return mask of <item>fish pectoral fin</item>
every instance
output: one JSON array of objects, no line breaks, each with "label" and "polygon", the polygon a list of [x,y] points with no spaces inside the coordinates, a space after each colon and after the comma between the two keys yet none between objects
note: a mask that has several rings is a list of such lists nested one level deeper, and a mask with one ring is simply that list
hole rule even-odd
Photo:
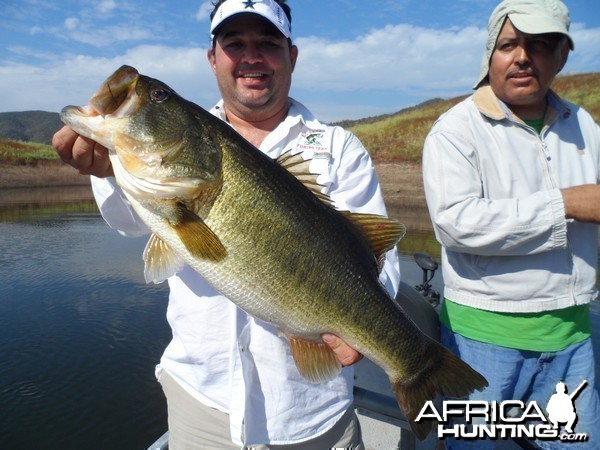
[{"label": "fish pectoral fin", "polygon": [[144,272],[144,276],[147,283],[153,282],[157,284],[161,283],[181,269],[184,264],[183,260],[163,241],[156,235],[152,234],[143,252],[143,259],[145,263]]},{"label": "fish pectoral fin", "polygon": [[288,337],[293,357],[300,374],[305,378],[312,383],[321,383],[332,380],[340,373],[342,366],[332,349],[324,343],[301,338]]},{"label": "fish pectoral fin", "polygon": [[227,251],[220,240],[210,228],[206,225],[202,219],[182,206],[180,209],[179,219],[176,223],[172,224],[174,230],[184,245],[193,256],[198,258],[217,262],[222,260],[227,256]]},{"label": "fish pectoral fin", "polygon": [[353,213],[344,210],[342,214],[356,226],[367,239],[378,263],[381,272],[386,252],[394,248],[397,244],[404,236],[406,232],[406,227],[401,223],[393,219],[378,215],[372,214]]}]

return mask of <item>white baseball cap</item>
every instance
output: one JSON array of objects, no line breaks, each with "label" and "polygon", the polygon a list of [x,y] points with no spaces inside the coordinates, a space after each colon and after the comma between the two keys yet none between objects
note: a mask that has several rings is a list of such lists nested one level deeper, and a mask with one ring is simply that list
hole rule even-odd
[{"label": "white baseball cap", "polygon": [[480,75],[474,88],[478,87],[488,76],[490,59],[496,45],[497,39],[507,17],[508,17],[516,29],[523,33],[532,34],[560,33],[567,37],[571,49],[574,49],[574,41],[569,33],[570,21],[569,10],[561,0],[504,0],[493,11],[488,22],[488,39],[484,56],[482,62]]},{"label": "white baseball cap", "polygon": [[214,40],[216,32],[221,25],[228,19],[239,14],[256,14],[266,19],[271,23],[287,38],[291,38],[291,25],[285,13],[279,4],[273,0],[227,0],[219,6],[212,20],[210,30],[212,39]]}]

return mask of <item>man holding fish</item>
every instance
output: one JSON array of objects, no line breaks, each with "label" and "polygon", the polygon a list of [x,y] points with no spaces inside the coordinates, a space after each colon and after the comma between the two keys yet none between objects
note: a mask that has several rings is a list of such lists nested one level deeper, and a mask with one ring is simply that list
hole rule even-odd
[{"label": "man holding fish", "polygon": [[[318,449],[337,447],[363,449],[359,424],[352,407],[353,369],[347,366],[331,381],[320,384],[308,383],[297,371],[287,343],[270,324],[256,320],[237,307],[187,266],[169,280],[171,291],[167,315],[174,335],[156,370],[167,398],[169,413],[170,448],[238,448],[249,444],[251,448]],[[310,170],[319,174],[318,182],[338,209],[385,215],[386,211],[372,163],[365,149],[354,135],[338,127],[330,127],[318,121],[304,106],[288,97],[298,50],[291,40],[291,12],[285,1],[266,0],[261,2],[229,0],[217,2],[211,18],[212,47],[207,54],[223,98],[211,111],[268,156],[277,158],[290,149],[301,150],[306,159],[312,158]],[[84,174],[91,174],[94,192],[105,221],[123,234],[133,236],[148,233],[146,225],[138,218],[112,177],[115,173],[105,148],[65,127],[55,134],[53,143],[62,159]],[[400,277],[396,251],[387,252],[381,279],[391,295],[395,295]],[[335,336],[329,334],[322,337],[334,350],[344,366],[359,360],[360,355]]]}]

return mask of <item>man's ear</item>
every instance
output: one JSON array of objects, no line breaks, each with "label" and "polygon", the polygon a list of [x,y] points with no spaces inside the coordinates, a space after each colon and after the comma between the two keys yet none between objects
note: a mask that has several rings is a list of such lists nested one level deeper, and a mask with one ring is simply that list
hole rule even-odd
[{"label": "man's ear", "polygon": [[216,63],[216,58],[215,51],[213,48],[209,48],[207,51],[207,58],[214,74],[216,74],[216,69],[215,65]]},{"label": "man's ear", "polygon": [[292,71],[292,73],[294,69],[297,61],[299,51],[297,46],[296,45],[292,45],[290,48],[290,56]]},{"label": "man's ear", "polygon": [[563,69],[568,59],[568,56],[570,51],[570,47],[568,39],[564,39],[560,50],[560,63],[559,68],[557,72],[557,75]]}]

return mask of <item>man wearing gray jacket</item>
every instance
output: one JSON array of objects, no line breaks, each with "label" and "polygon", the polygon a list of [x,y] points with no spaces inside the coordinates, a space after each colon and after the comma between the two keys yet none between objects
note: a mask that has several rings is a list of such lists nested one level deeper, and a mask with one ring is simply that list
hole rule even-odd
[{"label": "man wearing gray jacket", "polygon": [[[585,110],[558,97],[549,87],[565,64],[574,44],[569,31],[570,19],[566,6],[558,0],[505,0],[496,7],[488,23],[488,43],[475,93],[439,118],[427,137],[424,148],[423,169],[426,197],[437,239],[442,243],[442,265],[446,292],[441,314],[443,343],[487,378],[490,387],[473,395],[472,399],[500,402],[504,400],[536,401],[543,408],[561,381],[572,390],[585,379],[590,385],[579,394],[575,403],[579,420],[574,431],[587,434],[588,441],[568,445],[573,448],[600,448],[600,406],[594,384],[594,365],[588,304],[598,296],[596,285],[598,225],[600,218],[600,128]],[[446,448],[495,448],[497,441],[447,440]],[[562,448],[560,439],[536,442],[541,448]]]}]

